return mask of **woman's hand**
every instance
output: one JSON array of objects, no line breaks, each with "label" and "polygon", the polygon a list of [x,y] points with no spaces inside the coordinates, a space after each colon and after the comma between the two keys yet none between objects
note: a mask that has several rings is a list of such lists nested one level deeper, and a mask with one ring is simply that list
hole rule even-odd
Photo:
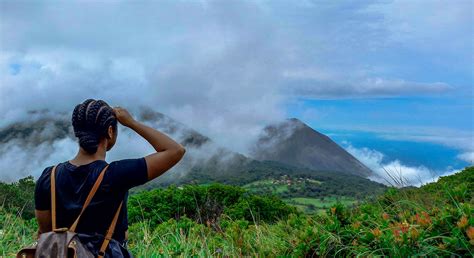
[{"label": "woman's hand", "polygon": [[135,121],[134,119],[129,112],[125,109],[121,107],[114,107],[113,110],[116,116],[118,121],[124,126],[130,127]]}]

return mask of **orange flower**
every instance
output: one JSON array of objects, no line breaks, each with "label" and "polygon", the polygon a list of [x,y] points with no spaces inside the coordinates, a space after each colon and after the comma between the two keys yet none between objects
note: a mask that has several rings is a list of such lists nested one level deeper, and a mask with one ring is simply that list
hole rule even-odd
[{"label": "orange flower", "polygon": [[334,215],[336,212],[336,208],[335,207],[331,207],[331,213]]},{"label": "orange flower", "polygon": [[405,221],[404,222],[399,224],[400,228],[400,229],[403,233],[407,233],[409,229],[410,225]]},{"label": "orange flower", "polygon": [[441,242],[438,246],[438,248],[442,249],[442,250],[446,249],[446,246],[442,243]]},{"label": "orange flower", "polygon": [[361,222],[357,221],[352,224],[352,225],[354,229],[358,229],[361,225]]},{"label": "orange flower", "polygon": [[407,221],[403,221],[405,222],[400,222],[392,224],[390,224],[390,226],[396,242],[398,243],[403,241],[403,239],[402,235],[405,234],[410,234],[410,235],[413,239],[418,238],[419,234],[418,230],[417,230],[410,225]]},{"label": "orange flower", "polygon": [[377,229],[373,229],[371,230],[372,234],[376,237],[374,238],[379,238],[382,234],[383,233],[379,230],[381,229],[375,228]]},{"label": "orange flower", "polygon": [[415,219],[416,223],[422,226],[427,226],[431,224],[431,219],[428,213],[424,212],[422,212],[421,216],[418,214],[416,214]]},{"label": "orange flower", "polygon": [[385,220],[387,220],[391,217],[386,213],[385,212],[382,214],[382,218]]},{"label": "orange flower", "polygon": [[394,229],[392,230],[395,237],[400,237],[400,235],[401,231],[398,229]]},{"label": "orange flower", "polygon": [[457,223],[458,228],[464,229],[462,228],[464,228],[468,225],[468,221],[466,217],[467,216],[463,216]]},{"label": "orange flower", "polygon": [[401,232],[399,229],[395,229],[394,228],[393,233],[395,237],[395,241],[397,242],[401,242],[402,241],[402,237],[399,235],[401,235],[400,231]]},{"label": "orange flower", "polygon": [[467,236],[468,236],[471,241],[474,240],[474,227],[470,226],[466,231]]}]

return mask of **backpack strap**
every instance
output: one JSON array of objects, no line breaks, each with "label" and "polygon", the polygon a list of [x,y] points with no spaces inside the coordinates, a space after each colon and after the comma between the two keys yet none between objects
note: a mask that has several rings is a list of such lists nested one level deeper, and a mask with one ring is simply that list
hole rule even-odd
[{"label": "backpack strap", "polygon": [[56,196],[55,177],[56,169],[57,165],[56,164],[53,168],[50,176],[51,176],[50,180],[51,186],[51,212],[52,230],[54,231],[56,228]]},{"label": "backpack strap", "polygon": [[[106,166],[100,173],[97,179],[88,195],[81,211],[74,223],[68,231],[74,232],[78,224],[80,218],[83,213],[87,207],[90,203],[92,199],[99,187],[101,183],[104,176],[105,172],[109,165]],[[100,248],[98,257],[100,258],[104,257],[106,250],[113,235],[118,219],[123,204],[123,200],[120,204],[108,229],[104,240]],[[51,190],[52,220],[53,230],[57,229],[56,228],[56,199],[55,182],[55,178],[56,166],[54,166],[51,175]]]},{"label": "backpack strap", "polygon": [[119,206],[110,225],[108,229],[104,240],[100,248],[99,255],[98,253],[98,258],[100,258],[104,256],[109,243],[112,238],[115,228],[123,203],[123,201],[122,201]]},{"label": "backpack strap", "polygon": [[99,187],[101,183],[104,176],[105,172],[109,165],[106,165],[105,167],[100,173],[97,179],[88,195],[80,213],[77,218],[73,224],[68,231],[75,232],[76,228],[81,217],[87,207],[90,203],[92,199]]}]

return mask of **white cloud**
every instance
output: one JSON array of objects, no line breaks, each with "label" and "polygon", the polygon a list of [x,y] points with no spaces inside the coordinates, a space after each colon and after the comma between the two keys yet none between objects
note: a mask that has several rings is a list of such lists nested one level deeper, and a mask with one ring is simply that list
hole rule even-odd
[{"label": "white cloud", "polygon": [[[104,99],[112,105],[120,105],[135,111],[141,106],[147,106],[166,114],[211,137],[220,144],[244,153],[247,147],[263,126],[287,117],[284,107],[285,98],[275,86],[278,72],[282,64],[278,58],[280,46],[278,41],[273,39],[273,29],[263,17],[258,5],[245,2],[238,2],[226,4],[215,2],[204,4],[198,3],[152,2],[133,5],[129,3],[115,3],[111,5],[64,3],[30,5],[28,9],[23,3],[2,3],[2,33],[8,33],[0,48],[0,81],[0,127],[28,117],[27,112],[33,110],[49,109],[53,111],[70,113],[75,105],[90,97]],[[89,11],[77,13],[78,6]],[[16,67],[12,73],[11,65]]]},{"label": "white cloud", "polygon": [[439,134],[435,135],[409,134],[384,134],[379,137],[390,140],[396,140],[401,141],[405,140],[419,142],[427,142],[445,145],[445,146],[452,147],[462,150],[474,150],[474,140],[473,142],[474,135],[467,132],[465,134],[443,135]]},{"label": "white cloud", "polygon": [[389,97],[419,95],[431,95],[446,92],[453,90],[453,86],[440,82],[421,83],[421,82],[408,81],[401,79],[387,79],[376,77],[371,77],[355,75],[339,74],[332,72],[332,74],[316,69],[313,70],[303,69],[302,70],[284,71],[284,77],[292,80],[291,85],[287,90],[290,93],[307,98],[328,99],[355,98],[380,97]]},{"label": "white cloud", "polygon": [[459,160],[460,159],[467,162],[472,165],[474,165],[474,152],[465,152],[458,155]]},{"label": "white cloud", "polygon": [[[457,49],[472,47],[472,36],[460,33],[460,31],[472,31],[474,18],[473,15],[473,2],[468,0],[461,0],[454,2],[446,0],[439,0],[433,1],[429,0],[409,1],[398,0],[392,1],[388,4],[377,4],[370,7],[373,11],[379,11],[384,14],[385,24],[390,33],[390,40],[402,45],[410,47],[415,47],[421,51],[426,52],[435,52],[443,55],[446,53],[455,53]],[[439,53],[439,45],[432,42],[442,43],[443,53]],[[454,31],[453,28],[459,28]]]},{"label": "white cloud", "polygon": [[[374,133],[379,137],[386,140],[397,141],[402,141],[425,142],[439,144],[457,149],[464,152],[470,152],[474,150],[474,132],[467,130],[461,130],[447,127],[427,126],[417,126],[405,124],[403,125],[372,125],[368,126],[352,125],[350,131],[358,131]],[[347,126],[321,126],[326,129],[341,130],[345,130]]]},{"label": "white cloud", "polygon": [[345,149],[373,171],[377,174],[369,179],[393,186],[401,187],[411,185],[420,186],[420,185],[435,181],[441,176],[453,174],[459,171],[455,169],[447,169],[444,171],[434,171],[424,166],[411,166],[403,164],[400,160],[384,161],[385,155],[379,151],[366,148],[356,148],[346,141],[344,144]]},{"label": "white cloud", "polygon": [[15,140],[9,141],[8,143],[0,145],[0,181],[15,181],[21,178],[32,175],[37,178],[40,175],[44,168],[72,158],[75,154],[77,144],[70,138],[64,138],[53,142],[54,143],[44,142],[36,146],[30,146],[27,150]]}]

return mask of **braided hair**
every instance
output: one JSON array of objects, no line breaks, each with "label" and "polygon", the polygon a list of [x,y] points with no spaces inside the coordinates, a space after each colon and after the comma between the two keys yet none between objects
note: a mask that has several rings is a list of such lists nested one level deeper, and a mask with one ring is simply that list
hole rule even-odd
[{"label": "braided hair", "polygon": [[72,116],[72,123],[75,136],[79,138],[79,145],[86,151],[91,154],[97,153],[98,146],[101,138],[108,137],[108,129],[111,125],[116,132],[117,128],[117,120],[112,108],[103,100],[86,99],[83,103],[77,105],[74,110]]}]

